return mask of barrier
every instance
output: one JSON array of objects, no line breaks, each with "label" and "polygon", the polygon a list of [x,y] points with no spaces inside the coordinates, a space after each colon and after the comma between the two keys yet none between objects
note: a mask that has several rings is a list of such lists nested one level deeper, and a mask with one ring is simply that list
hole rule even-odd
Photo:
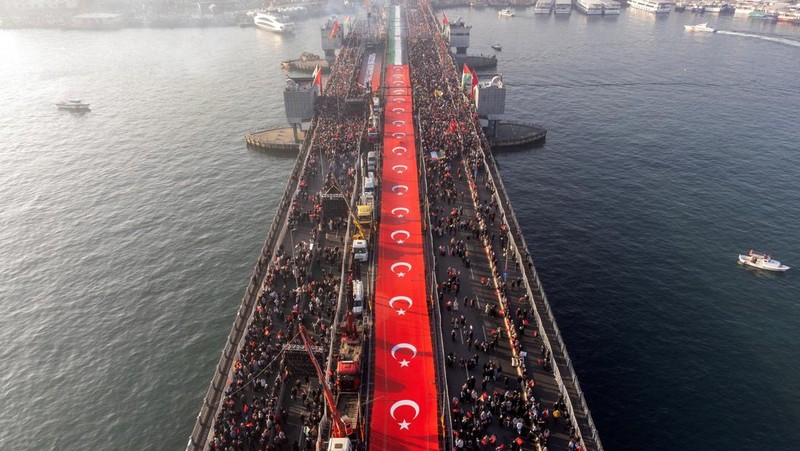
[{"label": "barrier", "polygon": [[299,177],[303,167],[307,164],[308,155],[313,142],[313,131],[317,125],[315,119],[302,145],[288,182],[264,243],[258,260],[251,276],[235,320],[211,382],[204,398],[204,402],[186,447],[187,450],[199,450],[204,449],[217,411],[222,401],[222,396],[232,364],[255,304],[257,294],[264,277],[268,263],[274,255],[276,248],[275,244],[282,241],[285,234],[285,228],[286,219],[292,198],[299,187]]}]

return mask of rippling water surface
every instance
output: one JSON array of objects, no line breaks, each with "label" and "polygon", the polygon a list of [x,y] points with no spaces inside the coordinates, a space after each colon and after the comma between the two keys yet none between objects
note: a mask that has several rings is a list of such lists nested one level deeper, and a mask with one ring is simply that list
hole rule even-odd
[{"label": "rippling water surface", "polygon": [[[472,26],[472,53],[489,52],[492,41],[503,45],[498,68],[508,85],[507,117],[542,124],[550,131],[545,146],[499,156],[506,183],[607,449],[793,449],[800,440],[800,394],[796,350],[800,348],[800,289],[793,271],[778,276],[747,271],[735,264],[736,253],[752,248],[765,249],[789,265],[800,265],[797,127],[800,33],[796,27],[709,16],[702,18],[729,34],[686,35],[682,25],[699,21],[687,13],[662,18],[627,10],[618,18],[534,16],[529,8],[508,21],[491,10],[451,9],[447,17],[463,16]],[[282,37],[252,29],[122,30],[114,33],[0,30],[0,86],[6,87],[0,112],[0,343],[0,449],[176,449],[184,446],[293,161],[243,149],[244,132],[283,121],[281,60],[319,49],[317,19],[301,22],[297,37]],[[92,104],[93,112],[81,116],[54,110],[54,101],[79,96]]]}]

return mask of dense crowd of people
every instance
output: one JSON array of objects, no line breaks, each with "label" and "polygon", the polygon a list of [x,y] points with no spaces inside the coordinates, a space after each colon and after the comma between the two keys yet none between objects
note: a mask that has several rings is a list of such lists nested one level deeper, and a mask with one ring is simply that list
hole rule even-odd
[{"label": "dense crowd of people", "polygon": [[[467,352],[459,351],[465,357],[459,357],[453,352],[447,353],[446,364],[476,371],[482,363],[481,380],[468,376],[457,394],[450,401],[454,448],[460,450],[531,449],[531,444],[548,450],[553,429],[565,431],[567,448],[572,451],[581,449],[581,443],[570,417],[562,393],[551,406],[543,406],[537,398],[534,378],[527,368],[532,364],[527,357],[539,332],[535,330],[525,335],[526,326],[532,319],[530,301],[525,293],[516,300],[516,306],[510,299],[512,290],[522,293],[522,277],[508,280],[507,261],[503,264],[498,257],[510,258],[512,267],[519,270],[519,262],[509,254],[509,226],[498,208],[493,184],[484,171],[484,149],[488,149],[487,142],[477,123],[477,113],[469,97],[464,95],[446,43],[431,18],[432,12],[425,0],[420,0],[417,8],[408,8],[409,43],[408,56],[410,62],[412,83],[415,87],[415,112],[419,122],[426,173],[431,229],[439,256],[459,258],[464,269],[471,269],[470,242],[476,250],[485,251],[491,275],[481,279],[478,286],[497,290],[494,299],[479,300],[476,296],[464,297],[460,306],[481,309],[496,324],[505,325],[492,330],[486,339],[478,339],[459,306],[459,293],[464,283],[459,269],[449,266],[444,274],[437,274],[439,297],[451,315],[451,340],[458,347],[457,337],[461,336]],[[495,351],[502,335],[510,349],[512,366],[517,374],[516,381],[503,374]],[[544,371],[552,371],[552,357],[549,350],[542,344],[537,362]]]},{"label": "dense crowd of people", "polygon": [[[337,268],[343,263],[342,242],[325,242],[322,231],[343,231],[347,221],[342,217],[323,218],[321,194],[334,187],[347,197],[355,187],[355,164],[365,124],[364,115],[348,110],[345,101],[361,63],[363,32],[356,26],[345,39],[322,96],[317,101],[312,146],[287,213],[287,235],[268,264],[258,294],[255,309],[233,367],[221,408],[214,423],[211,448],[215,450],[278,449],[312,449],[317,439],[324,405],[316,375],[294,375],[282,352],[284,345],[296,339],[300,324],[305,325],[313,343],[327,348],[330,343],[330,324],[334,320],[341,283]],[[299,434],[288,435],[289,415],[296,415],[292,423],[301,425]]]}]

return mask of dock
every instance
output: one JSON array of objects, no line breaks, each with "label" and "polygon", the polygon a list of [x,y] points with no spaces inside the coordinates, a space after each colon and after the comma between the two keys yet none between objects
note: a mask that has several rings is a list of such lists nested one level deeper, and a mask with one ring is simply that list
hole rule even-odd
[{"label": "dock", "polygon": [[[525,145],[542,141],[547,131],[531,124],[495,121],[492,142],[480,126],[478,101],[505,95],[502,84],[482,86],[476,100],[457,88],[461,78],[444,42],[438,20],[427,0],[408,0],[371,12],[377,23],[356,19],[345,37],[324,89],[315,93],[313,85],[300,86],[291,93],[314,98],[313,118],[297,144],[291,128],[265,130],[247,135],[248,146],[290,139],[296,161],[185,449],[190,450],[249,449],[405,450],[568,449],[603,450],[600,438],[491,151],[495,147]],[[336,29],[321,34],[333,40]],[[438,91],[444,82],[452,88]]]},{"label": "dock", "polygon": [[547,130],[536,125],[512,121],[503,121],[496,124],[494,132],[494,136],[488,138],[492,150],[523,147],[535,145],[543,143],[546,138]]},{"label": "dock", "polygon": [[297,130],[297,140],[295,137],[295,130],[291,127],[275,127],[245,134],[245,141],[248,147],[254,149],[284,153],[296,154],[300,149],[301,143],[305,138],[305,133],[301,130]]}]

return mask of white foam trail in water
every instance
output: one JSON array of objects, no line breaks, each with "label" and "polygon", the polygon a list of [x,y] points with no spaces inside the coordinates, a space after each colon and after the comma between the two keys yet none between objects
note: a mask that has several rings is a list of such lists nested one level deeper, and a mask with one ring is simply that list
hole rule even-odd
[{"label": "white foam trail in water", "polygon": [[800,47],[800,42],[785,38],[773,37],[754,34],[738,32],[730,31],[718,31],[717,34],[723,34],[760,39],[762,40],[779,43],[796,47]]}]

